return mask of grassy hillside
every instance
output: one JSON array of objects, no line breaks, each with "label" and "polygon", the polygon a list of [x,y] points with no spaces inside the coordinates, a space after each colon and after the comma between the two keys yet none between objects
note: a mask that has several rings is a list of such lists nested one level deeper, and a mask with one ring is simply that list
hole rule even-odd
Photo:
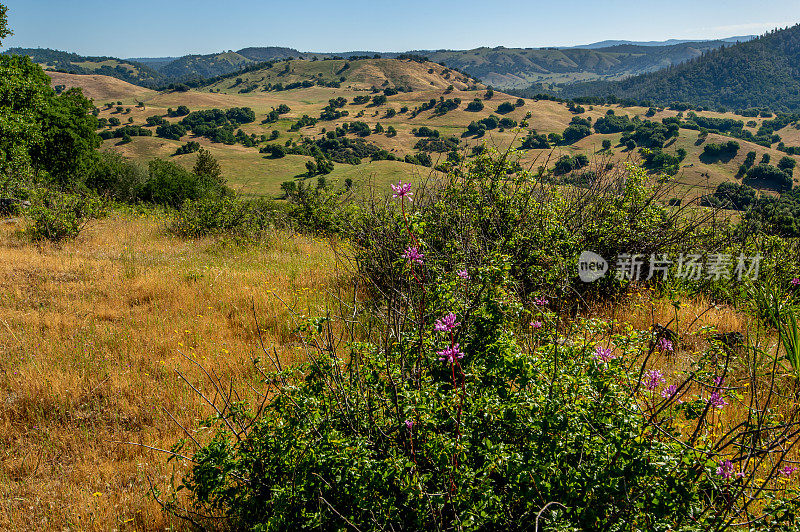
[{"label": "grassy hillside", "polygon": [[75,74],[98,74],[117,78],[130,83],[145,86],[155,86],[163,82],[163,76],[151,68],[143,64],[111,57],[97,57],[81,56],[77,54],[48,49],[40,49],[11,48],[1,53],[8,55],[29,55],[33,61],[40,64],[45,70],[63,72]]},{"label": "grassy hillside", "polygon": [[382,58],[380,59],[337,60],[295,60],[273,63],[262,69],[233,75],[204,88],[215,92],[219,91],[228,93],[247,92],[262,90],[269,84],[286,86],[295,83],[309,81],[316,83],[335,84],[359,89],[394,87],[410,88],[414,90],[445,89],[451,85],[460,90],[475,83],[466,76],[434,63]]},{"label": "grassy hillside", "polygon": [[190,55],[179,58],[159,68],[160,73],[171,80],[176,81],[187,79],[208,78],[226,74],[241,69],[254,61],[235,52],[224,52],[219,54],[203,55]]},{"label": "grassy hillside", "polygon": [[689,63],[650,74],[635,77],[614,83],[596,82],[564,87],[563,94],[568,97],[591,95],[603,96],[607,94],[664,104],[674,102],[691,102],[696,105],[721,106],[737,109],[752,107],[767,107],[773,110],[800,110],[800,24],[790,28],[775,31],[752,41],[741,43],[711,52]]},{"label": "grassy hillside", "polygon": [[724,46],[724,41],[705,41],[664,46],[621,45],[594,49],[574,48],[568,49],[546,48],[538,49],[490,48],[484,47],[471,50],[457,51],[445,50],[429,52],[419,52],[434,61],[454,67],[480,79],[485,83],[501,89],[524,88],[532,84],[552,84],[601,79],[618,79],[626,76],[648,72],[674,65],[700,56],[704,52]]},{"label": "grassy hillside", "polygon": [[185,434],[176,422],[201,432],[195,421],[207,415],[191,389],[175,372],[180,372],[192,383],[200,382],[203,373],[191,360],[214,364],[214,371],[233,379],[255,379],[250,361],[257,344],[252,312],[257,311],[266,345],[273,345],[287,364],[295,359],[296,347],[290,328],[290,312],[280,301],[313,314],[324,301],[323,289],[336,272],[330,248],[308,237],[275,233],[273,242],[245,250],[222,250],[210,240],[187,241],[164,234],[163,223],[155,217],[116,215],[90,225],[78,241],[54,248],[19,243],[19,222],[4,223],[0,229],[0,339],[4,353],[0,383],[4,398],[0,429],[6,451],[0,464],[0,530],[150,530],[181,529],[178,520],[171,522],[148,492],[151,484],[164,490],[174,467],[140,444],[166,449]]},{"label": "grassy hillside", "polygon": [[[331,60],[279,62],[267,68],[224,79],[203,89],[132,96],[126,102],[142,99],[146,106],[121,113],[96,98],[100,119],[120,118],[122,125],[140,125],[154,134],[148,137],[133,136],[128,144],[115,137],[104,142],[104,149],[117,151],[136,160],[146,161],[155,157],[172,157],[178,147],[191,140],[209,148],[220,161],[230,184],[245,194],[279,195],[281,182],[306,178],[306,163],[314,157],[292,154],[275,159],[258,151],[270,145],[297,147],[322,139],[346,123],[363,122],[372,132],[363,138],[351,132],[344,137],[353,140],[359,139],[399,161],[362,159],[360,166],[336,162],[330,179],[342,181],[349,178],[356,186],[373,180],[382,183],[402,177],[409,179],[430,175],[431,168],[401,161],[418,156],[425,141],[413,131],[424,126],[439,133],[441,139],[456,138],[456,152],[468,158],[481,145],[502,150],[516,147],[521,166],[534,169],[543,165],[552,168],[562,155],[586,155],[593,165],[618,165],[642,159],[638,149],[631,150],[619,143],[623,133],[593,134],[570,144],[551,145],[548,149],[522,149],[523,139],[533,130],[540,134],[561,134],[575,117],[590,119],[594,123],[611,112],[637,120],[658,122],[679,115],[675,110],[609,105],[586,106],[578,115],[558,101],[521,99],[496,91],[489,100],[484,89],[470,90],[462,75],[431,63],[387,59],[351,61]],[[706,144],[727,142],[731,138],[713,133],[702,138],[697,130],[680,129],[678,137],[665,144],[664,153],[674,156],[686,150],[676,175],[670,178],[678,197],[692,199],[712,192],[718,184],[728,181],[741,182],[741,175],[737,175],[747,153],[754,151],[759,162],[766,153],[774,164],[784,156],[775,142],[769,148],[739,139],[740,148],[735,157],[708,159],[703,154]],[[155,137],[156,126],[146,126],[147,117],[159,116],[174,124],[183,118],[167,116],[167,111],[185,105],[190,111],[250,107],[255,113],[255,121],[236,127],[255,139],[255,146],[227,145],[188,133],[178,141]],[[492,116],[507,118],[518,126],[487,129],[482,137],[467,134],[468,125]],[[276,83],[287,84],[308,80],[333,81],[344,77],[338,88],[316,85],[288,90],[274,90]],[[319,120],[323,109],[339,97],[346,101],[338,110],[348,113],[332,120]],[[800,146],[800,131],[791,125],[777,132],[786,146]],[[370,89],[374,84],[378,89],[409,86],[414,90],[390,95],[378,106],[370,99],[383,94]],[[448,112],[419,108],[448,99],[461,102]],[[447,159],[449,149],[428,152],[433,167]],[[705,111],[697,114],[704,117],[743,120],[738,115]],[[768,118],[750,118],[745,129],[755,134]],[[262,123],[280,105],[290,109],[272,122]],[[190,154],[173,157],[180,163],[190,167],[196,156]],[[298,127],[294,126],[304,115],[318,120],[313,124]],[[484,109],[469,112],[466,105],[478,98]],[[504,104],[513,109],[505,115],[497,111]],[[611,141],[611,150],[602,149],[604,140]],[[118,96],[108,99],[115,105]],[[386,134],[390,126],[396,134]],[[374,132],[379,125],[383,132]]]},{"label": "grassy hillside", "polygon": [[78,87],[82,89],[84,95],[96,101],[121,100],[128,104],[152,98],[157,92],[111,77],[102,75],[82,75],[63,73],[48,70],[47,75],[51,78],[53,86],[63,85],[67,88]]}]

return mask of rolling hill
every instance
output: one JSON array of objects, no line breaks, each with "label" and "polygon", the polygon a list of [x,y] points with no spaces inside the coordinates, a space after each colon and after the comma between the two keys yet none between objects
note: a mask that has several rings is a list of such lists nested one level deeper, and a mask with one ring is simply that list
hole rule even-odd
[{"label": "rolling hill", "polygon": [[123,81],[113,77],[102,75],[81,75],[50,71],[46,71],[54,87],[61,85],[67,88],[77,87],[82,89],[83,94],[96,102],[112,100],[123,101],[127,103],[133,103],[150,98],[155,95],[155,91]]},{"label": "rolling hill", "polygon": [[[186,91],[150,92],[142,96],[142,88],[109,79],[111,86],[130,91],[126,99],[116,92],[107,100],[95,98],[105,137],[103,147],[144,163],[154,157],[169,158],[188,167],[194,163],[195,154],[173,155],[190,140],[210,149],[220,162],[230,185],[244,194],[280,196],[282,182],[306,178],[306,163],[314,160],[312,146],[361,146],[360,165],[333,154],[334,170],[328,177],[334,181],[350,180],[356,186],[424,176],[433,170],[417,158],[427,152],[433,167],[455,152],[468,157],[483,145],[501,150],[514,148],[524,168],[553,167],[559,158],[584,155],[595,165],[621,165],[647,156],[628,146],[624,131],[608,132],[592,127],[588,136],[569,143],[551,140],[542,147],[524,146],[528,134],[562,136],[575,120],[589,120],[592,125],[614,114],[644,124],[676,120],[677,110],[617,105],[593,105],[579,111],[568,102],[522,99],[496,90],[490,97],[486,89],[435,63],[382,58],[353,60],[284,60],[263,68],[228,76],[205,87]],[[722,182],[742,182],[740,168],[751,151],[757,161],[768,155],[775,164],[786,155],[775,145],[759,145],[736,136],[740,148],[733,157],[706,157],[706,145],[722,145],[733,138],[713,131],[706,138],[697,130],[681,126],[679,134],[664,145],[664,155],[682,158],[669,180],[676,198],[693,199],[710,193]],[[182,105],[191,112],[218,109],[251,108],[255,120],[231,127],[229,140],[213,140],[208,135],[185,129],[176,137],[162,137],[156,124],[181,124],[185,116],[173,114]],[[777,132],[787,146],[800,146],[800,123],[792,123]],[[94,76],[72,76],[57,78],[88,90],[97,86]],[[755,116],[742,127],[754,134],[771,119]],[[710,119],[743,120],[735,114],[703,111],[697,115]],[[258,150],[270,151],[272,146],[283,146],[287,155],[275,158]],[[116,110],[117,101],[145,103],[122,112]],[[473,127],[480,122],[488,125],[483,134],[475,134]],[[122,139],[124,128],[132,128],[130,140]],[[120,119],[120,126],[110,125],[113,118]],[[466,108],[477,99],[481,105]],[[278,108],[285,110],[272,117]]]},{"label": "rolling hill", "polygon": [[48,70],[77,74],[102,74],[150,88],[164,87],[171,84],[189,82],[196,86],[206,80],[257,67],[259,63],[292,58],[314,60],[380,56],[385,59],[414,55],[425,57],[436,63],[461,71],[501,90],[524,89],[537,83],[550,87],[559,84],[601,80],[619,80],[629,76],[651,72],[685,62],[745,36],[713,41],[674,41],[639,43],[628,41],[607,41],[615,46],[605,46],[601,43],[571,48],[525,48],[485,47],[468,50],[420,50],[409,52],[370,52],[356,51],[337,53],[302,52],[289,47],[249,47],[236,51],[169,57],[122,59],[110,57],[91,57],[49,49],[12,48],[2,53],[27,55]]},{"label": "rolling hill", "polygon": [[681,63],[700,56],[705,52],[725,46],[726,41],[714,41],[692,42],[663,46],[655,46],[628,44],[595,49],[579,48],[556,48],[534,49],[510,48],[481,48],[463,51],[451,50],[414,52],[427,57],[436,62],[461,70],[501,90],[525,88],[533,84],[559,84],[601,79],[618,79],[628,76],[657,70]]},{"label": "rolling hill", "polygon": [[766,107],[775,111],[800,109],[800,24],[790,28],[774,31],[754,40],[711,51],[692,61],[657,72],[633,77],[617,82],[589,82],[562,87],[561,94],[566,97],[614,95],[618,97],[650,101],[656,104],[667,104],[673,102],[690,102],[696,105],[740,109],[754,107]]},{"label": "rolling hill", "polygon": [[[591,49],[606,48],[614,46],[625,45],[650,46],[668,46],[687,43],[701,43],[709,41],[704,39],[699,40],[689,39],[670,39],[663,41],[641,41],[619,40],[606,40],[589,44],[570,47],[566,48],[582,48]],[[743,36],[737,36],[724,38],[719,40],[729,43],[744,42],[757,38],[757,35],[747,35]]]},{"label": "rolling hill", "polygon": [[39,64],[47,71],[56,71],[74,74],[94,74],[114,77],[130,83],[147,87],[152,87],[163,83],[163,75],[142,63],[110,57],[81,56],[77,54],[43,48],[11,48],[1,53],[5,55],[27,55],[35,62]]},{"label": "rolling hill", "polygon": [[417,90],[444,89],[451,85],[460,90],[476,83],[467,76],[430,61],[421,61],[379,58],[351,60],[335,59],[311,60],[291,60],[265,64],[264,68],[231,74],[205,87],[212,92],[245,93],[264,90],[278,85],[282,88],[304,83],[308,86],[321,85],[340,85],[361,89],[390,87]]}]

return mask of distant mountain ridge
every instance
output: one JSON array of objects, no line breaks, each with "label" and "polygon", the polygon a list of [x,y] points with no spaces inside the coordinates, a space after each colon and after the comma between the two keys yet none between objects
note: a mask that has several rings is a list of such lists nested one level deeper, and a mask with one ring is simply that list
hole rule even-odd
[{"label": "distant mountain ridge", "polygon": [[[463,72],[501,90],[522,89],[539,84],[551,88],[560,84],[591,81],[611,81],[655,71],[695,59],[712,50],[731,45],[731,41],[749,38],[745,36],[709,41],[668,41],[676,44],[662,44],[658,42],[608,41],[569,48],[527,48],[483,47],[470,50],[418,50],[402,53],[427,57],[432,61]],[[180,57],[144,57],[129,59],[105,57],[88,57],[54,50],[13,48],[2,53],[28,55],[47,69],[76,74],[104,74],[149,88],[156,88],[178,83],[197,83],[248,69],[260,68],[259,63],[294,58],[321,59],[380,56],[384,58],[397,58],[402,52],[372,52],[362,51],[333,53],[301,52],[293,47],[252,47],[209,54],[193,54]]]},{"label": "distant mountain ridge", "polygon": [[[563,48],[577,48],[592,49],[605,48],[622,45],[651,46],[670,46],[688,43],[697,43],[708,42],[708,39],[701,39],[697,40],[689,39],[670,39],[662,41],[640,41],[618,40],[606,40],[590,44],[573,46]],[[746,35],[715,39],[716,40],[729,43],[744,42],[757,38],[757,35]]]},{"label": "distant mountain ridge", "polygon": [[773,110],[800,110],[800,23],[790,28],[774,31],[753,40],[710,51],[691,61],[659,71],[614,82],[593,81],[561,87],[560,94],[566,97],[597,96],[613,95],[620,98],[629,98],[661,105],[676,102],[688,102],[698,105],[739,109],[755,107],[767,107]]}]

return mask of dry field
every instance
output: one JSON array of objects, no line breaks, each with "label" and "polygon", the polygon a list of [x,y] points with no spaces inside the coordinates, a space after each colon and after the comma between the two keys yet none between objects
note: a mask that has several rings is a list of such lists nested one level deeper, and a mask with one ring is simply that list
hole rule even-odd
[{"label": "dry field", "polygon": [[280,299],[300,314],[314,313],[324,304],[325,290],[337,271],[329,244],[297,235],[275,234],[271,242],[248,249],[231,249],[211,240],[185,241],[168,236],[158,218],[115,214],[88,227],[76,241],[59,247],[31,245],[17,237],[18,225],[5,222],[0,229],[0,430],[0,529],[153,530],[181,524],[166,519],[157,503],[147,495],[150,484],[165,487],[173,471],[162,454],[126,442],[167,449],[184,434],[176,421],[203,440],[197,422],[211,413],[177,372],[199,389],[208,392],[207,382],[195,361],[244,387],[260,388],[250,360],[259,353],[253,314],[254,307],[268,348],[275,347],[285,362],[297,360],[292,333],[292,315]]},{"label": "dry field", "polygon": [[[330,242],[279,232],[261,245],[240,249],[212,239],[181,240],[166,233],[166,220],[157,216],[116,213],[89,226],[76,241],[59,246],[30,244],[19,236],[20,222],[0,225],[0,398],[0,436],[3,450],[0,465],[0,529],[150,530],[181,529],[184,525],[163,513],[158,503],[147,494],[151,486],[165,488],[174,472],[179,480],[184,462],[167,463],[165,455],[144,446],[166,449],[183,436],[183,426],[200,442],[211,434],[198,423],[211,413],[188,383],[209,395],[213,394],[200,366],[235,384],[245,399],[254,400],[253,390],[263,390],[251,362],[260,352],[255,315],[267,347],[276,351],[285,363],[302,361],[302,351],[292,331],[295,316],[318,315],[330,304],[329,290],[341,285],[341,266]],[[650,361],[670,376],[687,369],[708,346],[710,327],[719,332],[748,332],[754,324],[745,313],[698,298],[683,300],[679,311],[669,301],[644,288],[616,304],[594,308],[589,314],[613,322],[617,333],[651,329],[654,323],[671,326],[681,337],[675,356]],[[742,396],[718,418],[719,430],[745,415],[747,398]],[[746,373],[737,361],[728,381],[730,386],[746,383]],[[775,338],[761,338],[762,346],[771,350]]]}]

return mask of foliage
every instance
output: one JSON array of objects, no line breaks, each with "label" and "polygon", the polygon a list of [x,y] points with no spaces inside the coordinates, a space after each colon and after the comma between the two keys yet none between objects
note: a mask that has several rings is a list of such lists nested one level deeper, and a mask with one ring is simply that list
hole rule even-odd
[{"label": "foliage", "polygon": [[633,123],[627,115],[619,115],[614,114],[601,117],[594,124],[595,132],[604,134],[621,132],[626,131],[631,131],[635,129],[635,123]]},{"label": "foliage", "polygon": [[556,175],[562,175],[588,166],[589,161],[585,154],[579,154],[574,156],[564,155],[558,159],[554,167],[553,173]]},{"label": "foliage", "polygon": [[194,141],[190,141],[176,149],[175,155],[181,155],[193,153],[197,152],[200,148],[200,144]]},{"label": "foliage", "polygon": [[185,201],[176,214],[170,226],[170,231],[182,237],[191,238],[203,237],[211,235],[229,235],[241,240],[262,240],[275,223],[277,207],[267,200],[241,200],[230,194],[209,194],[199,199]]},{"label": "foliage", "polygon": [[0,56],[0,193],[12,196],[20,194],[21,190],[37,182],[49,182],[58,187],[69,188],[80,186],[85,175],[95,162],[95,150],[101,143],[96,131],[97,120],[91,113],[93,106],[90,101],[83,97],[79,89],[70,89],[56,95],[46,74],[27,57],[13,56]]},{"label": "foliage", "polygon": [[175,163],[158,159],[149,162],[148,169],[148,177],[142,187],[139,197],[143,201],[175,208],[180,208],[186,200],[197,200],[208,195],[220,194],[225,191],[224,187],[217,181],[210,176],[198,175],[191,173]]},{"label": "foliage", "polygon": [[[359,306],[360,297],[342,297],[341,322],[332,314],[300,319],[294,335],[310,362],[297,367],[285,367],[265,349],[269,362],[254,362],[266,391],[258,409],[249,409],[217,379],[209,376],[222,404],[207,424],[217,429],[214,438],[198,445],[181,488],[191,493],[191,507],[183,510],[174,498],[167,507],[191,519],[222,518],[228,528],[263,530],[314,529],[513,530],[532,522],[554,530],[721,530],[740,520],[769,529],[796,524],[795,489],[780,494],[762,488],[777,478],[793,434],[773,428],[788,421],[772,410],[783,398],[766,399],[771,404],[754,406],[738,399],[753,421],[717,432],[717,411],[757,384],[749,372],[736,373],[733,353],[711,345],[692,367],[667,378],[649,362],[659,338],[650,331],[622,330],[604,321],[575,318],[565,325],[552,310],[555,297],[572,298],[569,287],[547,286],[545,281],[563,247],[581,248],[583,237],[617,246],[627,230],[633,238],[647,230],[660,237],[661,251],[672,245],[671,237],[692,235],[669,224],[645,187],[646,172],[631,168],[618,194],[603,195],[576,221],[564,216],[577,206],[553,187],[542,187],[508,173],[510,162],[482,155],[464,172],[456,173],[438,187],[412,189],[402,182],[392,186],[397,203],[373,202],[352,218],[352,249],[346,257],[358,267],[353,295],[369,290],[372,297]],[[543,261],[532,286],[523,281],[527,255],[540,253]],[[596,183],[591,191],[581,191],[580,202],[591,201],[602,191]],[[185,458],[185,441],[172,450]],[[531,306],[524,297],[538,295]]]},{"label": "foliage", "polygon": [[472,112],[478,112],[484,109],[484,105],[482,101],[478,98],[476,98],[466,106],[466,110]]},{"label": "foliage", "polygon": [[585,137],[591,135],[591,130],[587,125],[577,124],[571,124],[566,128],[562,134],[562,139],[565,144],[572,144]]},{"label": "foliage", "polygon": [[28,222],[25,232],[28,237],[35,241],[48,240],[54,242],[58,242],[76,237],[91,219],[102,216],[103,210],[101,202],[93,195],[65,193],[47,189],[39,189],[31,193],[31,206],[24,211]]},{"label": "foliage", "polygon": [[499,114],[507,114],[515,110],[515,105],[510,102],[503,102],[503,103],[499,105],[496,111]]},{"label": "foliage", "polygon": [[621,137],[620,143],[627,144],[630,140],[634,140],[634,146],[649,148],[662,148],[668,139],[679,136],[679,125],[674,123],[667,124],[647,120],[637,123],[633,131],[626,131]]},{"label": "foliage", "polygon": [[85,185],[89,189],[104,197],[116,201],[128,203],[134,203],[139,200],[139,195],[148,177],[147,171],[140,165],[130,161],[118,154],[111,152],[100,152],[97,162],[86,177]]},{"label": "foliage", "polygon": [[759,164],[749,169],[746,175],[745,182],[758,184],[762,186],[768,186],[781,191],[791,190],[793,184],[792,177],[782,170],[766,164]]},{"label": "foliage", "polygon": [[198,151],[197,159],[192,171],[193,174],[221,188],[225,186],[225,180],[222,176],[222,170],[218,162],[208,150],[201,148]]},{"label": "foliage", "polygon": [[612,94],[618,97],[649,101],[664,104],[682,101],[715,108],[721,106],[736,109],[766,107],[775,110],[800,109],[800,79],[794,69],[800,55],[800,24],[788,28],[774,30],[754,40],[723,47],[710,51],[691,61],[655,72],[632,77],[618,82],[601,81],[576,84],[565,88],[564,95],[568,97]]},{"label": "foliage", "polygon": [[7,6],[0,4],[0,45],[2,42],[7,36],[14,34],[8,27],[7,22]]},{"label": "foliage", "polygon": [[708,143],[704,145],[703,156],[716,158],[724,156],[728,158],[734,157],[740,148],[740,144],[735,141],[729,141],[723,144]]},{"label": "foliage", "polygon": [[710,206],[723,209],[728,209],[746,211],[756,204],[756,190],[749,186],[744,184],[727,182],[719,184],[713,195],[701,198],[701,205]]}]

